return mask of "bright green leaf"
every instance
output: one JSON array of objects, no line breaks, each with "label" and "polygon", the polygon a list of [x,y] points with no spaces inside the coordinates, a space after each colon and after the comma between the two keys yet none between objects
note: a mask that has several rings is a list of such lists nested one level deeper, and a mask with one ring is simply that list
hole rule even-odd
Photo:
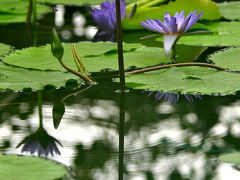
[{"label": "bright green leaf", "polygon": [[[89,72],[97,72],[103,69],[111,69],[118,70],[118,65],[117,50],[116,43],[104,42],[97,43],[87,42],[82,42],[77,44],[77,48],[80,56],[86,67]],[[16,52],[11,54],[2,60],[8,64],[9,64],[21,67],[34,69],[45,70],[60,70],[66,72],[66,71],[52,55],[49,45],[41,47],[33,47],[21,50],[17,50]],[[153,48],[142,46],[141,48],[141,44],[126,44],[125,42],[124,46],[125,68],[132,66],[142,67],[164,63],[169,62],[169,59],[165,57],[163,49],[159,48]],[[69,66],[76,69],[74,61],[72,56],[71,49],[71,44],[64,44],[64,49],[65,53],[63,57],[63,61]]]},{"label": "bright green leaf", "polygon": [[67,172],[66,168],[62,165],[52,161],[40,158],[34,157],[28,157],[13,155],[0,155],[0,174],[1,180],[49,180],[53,180],[64,177],[67,173]]},{"label": "bright green leaf", "polygon": [[[240,22],[216,22],[209,24],[209,27],[214,30],[214,33],[212,34],[204,34],[186,35],[182,36],[179,41],[178,44],[192,45],[205,46],[240,46],[240,41],[237,39],[240,39]],[[162,40],[160,39],[159,39],[160,41]]]},{"label": "bright green leaf", "polygon": [[[106,0],[37,0],[37,2],[48,3],[53,4],[57,4],[72,5],[77,5],[92,4],[99,4],[104,1]],[[126,0],[127,3],[129,3],[137,1],[138,0]]]},{"label": "bright green leaf", "polygon": [[220,12],[222,16],[228,19],[235,20],[240,20],[240,11],[239,13],[240,7],[240,2],[226,2],[218,4],[219,8],[220,8]]},{"label": "bright green leaf", "polygon": [[210,56],[209,59],[213,61],[217,65],[227,68],[231,70],[240,71],[240,48],[232,48],[224,51],[220,51]]},{"label": "bright green leaf", "polygon": [[197,12],[204,12],[204,16],[200,19],[215,20],[220,18],[220,14],[219,9],[216,3],[209,0],[190,0],[192,1],[186,0],[177,0],[173,2],[171,1],[170,0],[169,4],[151,8],[149,7],[138,9],[137,13],[133,18],[129,19],[124,19],[123,21],[123,25],[124,29],[142,29],[142,28],[139,24],[139,23],[144,21],[148,19],[148,18],[153,19],[163,19],[165,12],[169,12],[172,15],[183,10],[185,11],[185,15],[192,11],[197,10],[199,11]]}]

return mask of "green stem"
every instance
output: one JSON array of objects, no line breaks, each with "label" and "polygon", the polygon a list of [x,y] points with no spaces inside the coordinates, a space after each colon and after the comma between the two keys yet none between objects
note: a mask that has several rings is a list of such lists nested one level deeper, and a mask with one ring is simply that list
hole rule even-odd
[{"label": "green stem", "polygon": [[26,23],[30,24],[32,15],[33,7],[33,0],[29,0],[28,11],[27,12]]},{"label": "green stem", "polygon": [[42,92],[41,91],[37,91],[37,100],[38,106],[39,120],[39,128],[43,128],[43,120],[42,105]]},{"label": "green stem", "polygon": [[171,56],[172,63],[176,63],[176,55],[177,57],[176,50],[176,42],[177,42],[176,40],[172,47],[172,58]]},{"label": "green stem", "polygon": [[93,82],[90,78],[85,75],[82,74],[72,69],[66,65],[64,64],[62,60],[59,60],[60,63],[65,69],[74,74],[81,78],[85,81],[89,83]]},{"label": "green stem", "polygon": [[120,85],[121,91],[124,91],[125,89],[125,79],[124,62],[123,52],[122,35],[122,28],[121,19],[121,15],[120,0],[116,0],[115,2],[116,8],[116,13],[117,29],[117,37],[118,53],[118,61],[119,71],[120,81]]},{"label": "green stem", "polygon": [[33,14],[32,12],[33,17],[32,22],[35,27],[37,23],[37,9],[36,0],[32,0],[32,8]]},{"label": "green stem", "polygon": [[131,75],[147,72],[157,70],[164,69],[172,67],[177,67],[194,66],[200,66],[207,67],[215,69],[222,71],[224,71],[228,70],[219,66],[211,65],[213,64],[201,63],[196,63],[192,62],[194,63],[177,63],[173,64],[163,65],[152,67],[142,69],[133,71],[131,72],[126,72],[125,75]]}]

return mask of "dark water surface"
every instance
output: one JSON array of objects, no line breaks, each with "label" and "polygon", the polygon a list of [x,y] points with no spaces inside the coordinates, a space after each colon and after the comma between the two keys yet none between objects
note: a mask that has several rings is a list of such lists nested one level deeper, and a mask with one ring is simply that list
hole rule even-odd
[{"label": "dark water surface", "polygon": [[[118,180],[119,164],[119,132],[125,134],[124,165],[119,169],[125,174],[124,179],[135,180],[230,180],[237,180],[240,176],[240,172],[231,165],[219,162],[217,158],[220,154],[240,149],[240,95],[230,96],[202,96],[202,100],[195,98],[192,104],[182,95],[176,104],[155,99],[154,94],[148,97],[149,93],[141,90],[131,90],[123,97],[116,92],[119,88],[118,84],[113,82],[109,79],[100,79],[101,83],[90,87],[84,86],[72,88],[68,86],[57,90],[50,87],[41,92],[33,92],[28,90],[16,93],[9,91],[1,92],[0,97],[0,152],[9,154],[16,153],[21,154],[22,146],[15,148],[25,139],[37,139],[43,143],[50,142],[57,144],[58,149],[54,146],[47,152],[54,152],[53,156],[49,155],[48,158],[58,161],[72,168],[73,172],[72,178],[78,180]],[[97,31],[91,18],[87,14],[87,8],[80,8],[57,6],[58,11],[48,14],[39,22],[39,26],[34,29],[23,23],[3,25],[0,26],[0,42],[9,44],[19,49],[36,45],[43,45],[50,42],[51,36],[51,30],[53,26],[57,27],[61,33],[61,40],[67,42],[73,42],[92,39]],[[197,60],[203,59],[218,49],[202,47],[191,47],[179,46],[179,53],[182,60],[189,58]],[[52,116],[53,105],[58,103],[63,102],[65,106],[65,113],[58,129],[54,128]],[[144,32],[142,34],[134,33],[125,36],[125,42],[137,42]],[[156,42],[143,41],[142,43],[151,46],[157,46]],[[119,120],[120,115],[125,117],[125,128]],[[185,53],[187,49],[198,52],[190,55]],[[30,151],[26,145],[24,151]],[[41,131],[37,131],[42,124]],[[62,155],[57,154],[58,150]],[[120,153],[120,158],[124,157]]]}]

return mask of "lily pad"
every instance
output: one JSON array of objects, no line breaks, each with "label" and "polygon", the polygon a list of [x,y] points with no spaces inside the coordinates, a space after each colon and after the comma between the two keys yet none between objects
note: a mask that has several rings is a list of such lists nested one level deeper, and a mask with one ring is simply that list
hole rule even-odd
[{"label": "lily pad", "polygon": [[137,29],[142,29],[142,28],[139,24],[139,23],[144,21],[148,19],[148,18],[153,19],[163,19],[165,12],[169,12],[172,16],[173,15],[177,12],[184,10],[186,14],[197,9],[200,12],[204,12],[204,16],[200,19],[213,20],[215,20],[220,18],[220,14],[219,9],[216,3],[209,0],[190,0],[192,1],[186,0],[177,0],[175,1],[171,1],[166,5],[164,5],[156,7],[146,7],[138,9],[137,13],[136,14],[133,18],[123,20],[123,25],[124,29],[130,29],[128,30]]},{"label": "lily pad", "polygon": [[236,164],[239,164],[240,166],[240,153],[238,152],[233,152],[235,153],[224,154],[219,157],[220,160],[224,162]]},{"label": "lily pad", "polygon": [[[0,12],[1,16],[0,20],[0,24],[15,23],[19,22],[23,22],[26,20],[26,16],[28,7],[28,0],[1,0],[0,7]],[[38,4],[37,5],[37,10],[38,18],[40,18],[44,15],[43,14],[50,11],[50,8],[44,5]]]},{"label": "lily pad", "polygon": [[43,159],[42,158],[32,157],[28,157],[13,155],[0,155],[0,174],[1,180],[24,180],[28,179],[35,180],[53,180],[64,177],[67,173],[67,172],[66,168],[62,165],[52,161]]},{"label": "lily pad", "polygon": [[188,94],[197,94],[197,93],[205,95],[219,94],[220,95],[229,95],[234,93],[240,90],[240,87],[238,83],[235,83],[240,81],[240,74],[236,73],[232,73],[220,71],[204,67],[173,67],[168,69],[155,71],[126,77],[127,87],[134,88],[143,89],[147,89],[153,91],[171,92],[175,93]]},{"label": "lily pad", "polygon": [[2,63],[0,63],[0,71],[1,69],[0,76],[0,90],[7,89],[17,90],[15,91],[21,90],[25,88],[31,88],[37,90],[41,90],[42,88],[43,90],[46,85],[52,85],[57,87],[64,86],[67,80],[72,79],[79,79],[79,78],[69,73],[57,72],[47,72],[34,70],[30,70],[9,66],[5,65]]},{"label": "lily pad", "polygon": [[8,53],[9,53],[9,52],[11,48],[10,46],[2,43],[0,43],[0,56],[2,56]]},{"label": "lily pad", "polygon": [[[192,45],[205,46],[240,46],[240,41],[239,41],[235,39],[240,39],[240,22],[215,22],[208,25],[213,31],[215,33],[211,34],[206,34],[188,35],[182,36],[179,41],[178,44]],[[162,40],[160,39],[159,39],[160,41]]]},{"label": "lily pad", "polygon": [[[109,69],[118,70],[117,50],[116,43],[104,42],[97,43],[87,42],[82,42],[77,44],[77,49],[79,50],[79,54],[89,72],[97,72],[103,69]],[[48,44],[47,46],[37,47],[33,47],[17,51],[4,58],[3,57],[3,61],[8,64],[21,67],[42,70],[59,70],[65,72],[67,71],[59,64],[57,59],[52,56],[50,48]],[[156,64],[169,62],[169,59],[165,57],[164,52],[162,48],[153,48],[142,46],[139,44],[126,44],[125,42],[124,47],[125,67],[126,69],[131,66],[146,67],[144,66],[156,65]],[[64,44],[64,52],[63,61],[69,66],[73,68],[76,66],[73,59],[71,51],[71,44]]]},{"label": "lily pad", "polygon": [[226,2],[218,4],[219,8],[220,8],[220,12],[222,16],[228,19],[235,20],[240,20],[240,11],[239,13],[240,6],[240,2]]},{"label": "lily pad", "polygon": [[226,50],[218,52],[210,56],[209,59],[213,61],[218,65],[229,69],[231,70],[240,71],[240,62],[239,64],[240,58],[240,48],[231,48]]}]

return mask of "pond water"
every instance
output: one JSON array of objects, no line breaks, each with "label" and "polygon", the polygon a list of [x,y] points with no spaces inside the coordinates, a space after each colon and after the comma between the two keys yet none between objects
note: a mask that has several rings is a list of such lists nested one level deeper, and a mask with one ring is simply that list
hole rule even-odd
[{"label": "pond water", "polygon": [[[158,100],[155,96],[137,89],[131,89],[123,96],[117,92],[119,85],[108,78],[101,78],[99,84],[91,86],[82,85],[78,87],[74,84],[58,89],[47,87],[44,91],[33,92],[27,89],[22,92],[3,91],[0,95],[0,152],[8,154],[30,154],[22,151],[24,144],[18,146],[25,138],[35,134],[40,126],[45,129],[44,133],[37,135],[43,142],[53,141],[57,144],[58,150],[54,146],[48,150],[55,153],[52,157],[49,153],[48,158],[64,164],[70,168],[72,173],[67,179],[86,180],[111,180],[118,179],[119,173],[124,175],[124,179],[135,180],[228,180],[230,176],[232,180],[237,180],[240,176],[239,170],[231,164],[223,163],[218,160],[218,156],[223,153],[239,150],[240,146],[240,95],[224,96],[209,96],[193,97],[193,102],[189,102],[189,98],[181,95],[176,103],[166,102],[162,99]],[[0,42],[13,45],[17,50],[35,45],[44,45],[51,42],[51,30],[54,25],[61,33],[61,40],[65,42],[74,42],[93,39],[97,30],[86,8],[67,7],[58,5],[52,13],[46,14],[44,18],[40,20],[37,28],[30,27],[23,23],[0,25]],[[186,50],[197,49],[198,53],[190,56],[197,61],[204,60],[211,53],[222,48],[192,47],[180,46],[183,52],[180,56],[184,59]],[[55,130],[52,115],[53,105],[59,105],[60,101],[64,103],[65,112],[59,127]],[[140,32],[125,37],[125,42],[136,42],[145,32]],[[145,40],[141,43],[150,46],[162,46]],[[123,143],[123,137],[125,141],[124,154],[122,145],[119,141]],[[24,151],[30,151],[26,146]],[[124,164],[121,163],[124,158]]]}]

